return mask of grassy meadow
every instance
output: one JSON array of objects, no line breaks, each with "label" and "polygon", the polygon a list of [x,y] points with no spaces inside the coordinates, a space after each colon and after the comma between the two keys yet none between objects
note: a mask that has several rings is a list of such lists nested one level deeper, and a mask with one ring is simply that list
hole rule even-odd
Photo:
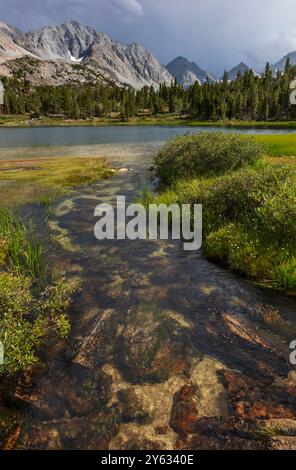
[{"label": "grassy meadow", "polygon": [[268,135],[255,135],[254,138],[257,142],[261,143],[265,146],[266,155],[275,157],[286,156],[292,156],[296,157],[296,134],[272,135]]}]

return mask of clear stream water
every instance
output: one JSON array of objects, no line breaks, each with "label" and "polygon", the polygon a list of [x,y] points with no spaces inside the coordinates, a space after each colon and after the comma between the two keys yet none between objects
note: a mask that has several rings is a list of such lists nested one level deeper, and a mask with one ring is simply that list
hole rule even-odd
[{"label": "clear stream water", "polygon": [[105,155],[116,168],[126,167],[129,171],[92,186],[80,188],[56,205],[50,219],[50,227],[58,245],[52,259],[68,279],[78,279],[80,283],[72,311],[72,333],[68,341],[51,340],[43,352],[39,372],[20,379],[17,396],[12,399],[22,409],[23,419],[15,439],[15,448],[54,449],[145,449],[261,448],[281,445],[263,440],[256,431],[259,422],[275,418],[296,418],[296,382],[295,371],[289,361],[289,343],[296,338],[296,303],[294,298],[252,284],[207,260],[201,252],[184,252],[180,243],[175,241],[97,241],[94,237],[94,208],[101,202],[114,203],[118,194],[126,196],[130,202],[149,181],[149,171],[155,150],[167,137],[193,130],[185,128],[76,128],[0,130],[0,158],[11,158],[68,155]]}]

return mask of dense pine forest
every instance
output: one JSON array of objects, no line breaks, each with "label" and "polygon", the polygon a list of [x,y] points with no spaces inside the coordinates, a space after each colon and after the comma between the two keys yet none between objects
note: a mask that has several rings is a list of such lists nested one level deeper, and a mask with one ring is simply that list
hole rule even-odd
[{"label": "dense pine forest", "polygon": [[229,81],[226,71],[222,81],[214,83],[207,82],[201,85],[197,82],[186,91],[177,82],[173,82],[171,86],[161,85],[158,91],[151,87],[144,87],[139,92],[127,87],[119,87],[114,85],[84,84],[76,84],[60,86],[45,86],[32,87],[30,82],[22,78],[2,78],[5,87],[4,104],[4,111],[8,114],[29,114],[33,117],[41,115],[75,119],[84,119],[92,117],[103,118],[113,116],[125,121],[134,116],[153,116],[177,113],[181,116],[207,120],[241,119],[248,120],[275,120],[296,119],[296,107],[290,104],[290,82],[296,78],[296,67],[291,65],[288,59],[284,71],[279,71],[275,76],[269,64],[266,65],[264,73],[259,76],[249,69],[244,76],[238,75],[235,81]]}]

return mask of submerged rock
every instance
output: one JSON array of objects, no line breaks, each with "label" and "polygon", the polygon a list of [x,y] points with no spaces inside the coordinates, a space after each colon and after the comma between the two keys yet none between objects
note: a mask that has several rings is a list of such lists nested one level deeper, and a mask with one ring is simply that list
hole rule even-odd
[{"label": "submerged rock", "polygon": [[268,449],[266,441],[261,439],[256,433],[256,426],[248,421],[241,420],[234,417],[219,417],[217,418],[201,418],[196,425],[196,432],[178,441],[178,448],[185,450],[260,450]]},{"label": "submerged rock", "polygon": [[102,360],[106,360],[112,352],[112,340],[115,341],[118,318],[117,314],[115,310],[110,309],[98,313],[92,321],[92,325],[90,330],[82,341],[82,343],[76,356],[73,361],[74,362],[88,368],[95,369]]},{"label": "submerged rock", "polygon": [[239,372],[233,371],[227,371],[223,373],[224,378],[232,405],[232,409],[234,414],[239,417],[247,420],[268,419],[289,418],[293,419],[296,415],[296,408],[295,397],[291,390],[287,389],[283,389],[267,381],[263,382],[252,379]]},{"label": "submerged rock", "polygon": [[269,444],[269,448],[272,450],[283,450],[288,451],[295,450],[296,448],[296,437],[284,436],[276,436],[278,437],[274,437],[270,438]]},{"label": "submerged rock", "polygon": [[210,417],[225,416],[229,415],[228,402],[228,395],[227,390],[221,379],[220,372],[227,368],[222,363],[215,359],[206,357],[194,367],[193,367],[190,378],[190,382],[198,387],[199,393],[198,411],[200,417]]},{"label": "submerged rock", "polygon": [[161,316],[159,312],[146,308],[135,311],[131,310],[125,319],[125,324],[121,333],[117,340],[116,348],[117,362],[121,372],[126,379],[132,383],[141,383],[146,382],[153,383],[166,381],[171,375],[179,373],[186,369],[186,362],[188,358],[187,350],[184,346],[184,340],[183,335],[186,334],[187,326],[183,328],[176,322],[165,315]]},{"label": "submerged rock", "polygon": [[148,423],[151,419],[149,412],[143,409],[143,405],[141,400],[133,388],[127,389],[122,389],[118,391],[117,396],[119,400],[121,412],[121,417],[123,421],[127,423],[132,422],[137,422],[141,424]]},{"label": "submerged rock", "polygon": [[193,385],[184,385],[174,396],[172,411],[170,422],[171,427],[181,436],[185,436],[190,433],[194,433],[196,428],[196,424],[199,417],[198,410],[198,402],[201,397],[198,387]]},{"label": "submerged rock", "polygon": [[44,420],[56,419],[60,419],[65,416],[83,416],[95,411],[107,403],[109,396],[110,381],[108,376],[100,371],[93,372],[76,364],[66,364],[61,369],[57,363],[38,382],[32,381],[29,377],[26,382],[21,378],[15,388],[10,390],[9,396],[4,397],[8,403],[12,404],[19,409],[26,411],[30,410],[31,414]]}]

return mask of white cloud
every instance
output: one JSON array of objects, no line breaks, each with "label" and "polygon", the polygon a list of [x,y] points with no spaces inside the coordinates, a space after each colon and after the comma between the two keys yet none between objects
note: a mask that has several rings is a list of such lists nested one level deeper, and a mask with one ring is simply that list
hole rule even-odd
[{"label": "white cloud", "polygon": [[112,5],[115,10],[119,13],[124,15],[124,16],[129,18],[140,17],[144,16],[144,10],[142,6],[139,2],[138,0],[112,0]]}]

